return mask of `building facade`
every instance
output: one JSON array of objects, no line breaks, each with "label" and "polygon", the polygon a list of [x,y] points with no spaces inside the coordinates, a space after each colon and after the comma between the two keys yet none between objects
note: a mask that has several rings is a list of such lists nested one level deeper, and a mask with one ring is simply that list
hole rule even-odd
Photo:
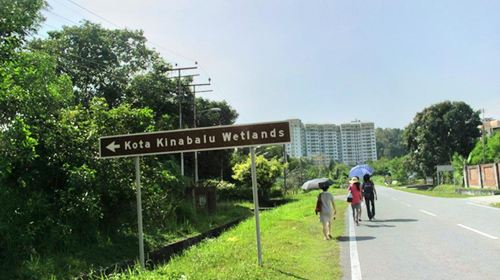
[{"label": "building facade", "polygon": [[372,160],[377,160],[375,129],[374,123],[366,122],[355,121],[345,124],[341,124],[340,127],[342,154],[341,162],[351,165],[363,163]]},{"label": "building facade", "polygon": [[288,121],[290,121],[291,137],[291,143],[286,145],[286,151],[289,156],[297,158],[304,157],[306,156],[306,135],[305,128],[303,124],[300,119],[293,119]]},{"label": "building facade", "polygon": [[491,136],[497,132],[500,131],[500,121],[489,118],[482,120],[482,125],[481,125],[478,127],[482,130],[480,131],[484,131],[485,135]]},{"label": "building facade", "polygon": [[338,126],[333,124],[305,124],[306,138],[306,155],[314,160],[316,164],[328,165],[332,161],[340,161],[339,140],[339,134],[340,130]]},{"label": "building facade", "polygon": [[287,153],[292,157],[307,157],[312,159],[316,164],[327,165],[332,161],[342,162],[351,165],[377,159],[376,150],[375,128],[374,123],[355,121],[350,123],[337,125],[333,124],[308,124],[304,125],[299,119],[294,119],[290,121],[292,143],[286,145]]}]

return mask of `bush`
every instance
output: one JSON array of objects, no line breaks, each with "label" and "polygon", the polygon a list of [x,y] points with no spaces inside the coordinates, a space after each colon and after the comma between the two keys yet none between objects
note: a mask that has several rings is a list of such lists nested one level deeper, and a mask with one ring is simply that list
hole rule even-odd
[{"label": "bush", "polygon": [[208,187],[215,187],[217,195],[217,200],[221,201],[236,200],[252,200],[253,196],[252,189],[251,187],[246,187],[242,186],[238,187],[234,184],[226,181],[212,180],[207,180],[202,183],[203,186]]},{"label": "bush", "polygon": [[[284,165],[276,159],[267,160],[264,156],[257,156],[255,161],[256,169],[256,173],[258,188],[259,200],[266,201],[270,199],[271,189],[279,176],[283,173]],[[233,166],[233,178],[242,184],[243,189],[250,189],[250,193],[252,188],[251,175],[251,159],[249,155],[245,160]],[[248,190],[244,190],[245,194]]]}]

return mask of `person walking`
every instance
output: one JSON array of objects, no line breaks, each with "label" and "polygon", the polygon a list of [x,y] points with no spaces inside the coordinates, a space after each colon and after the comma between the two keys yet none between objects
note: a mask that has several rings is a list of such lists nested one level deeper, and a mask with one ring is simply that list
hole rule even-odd
[{"label": "person walking", "polygon": [[363,177],[363,182],[362,189],[365,200],[365,201],[367,212],[368,217],[370,221],[375,218],[375,202],[373,201],[377,200],[377,195],[374,183],[371,180],[371,178],[369,174],[365,174]]},{"label": "person walking", "polygon": [[336,209],[333,196],[328,190],[329,186],[322,186],[321,188],[323,191],[319,194],[318,199],[319,204],[321,204],[320,211],[319,210],[320,215],[319,217],[323,227],[324,240],[328,240],[332,239],[331,232],[331,223],[336,214]]},{"label": "person walking", "polygon": [[352,195],[351,207],[352,209],[353,214],[353,218],[356,223],[357,226],[361,220],[361,203],[363,199],[361,186],[360,185],[358,177],[353,177],[350,181],[349,191]]}]

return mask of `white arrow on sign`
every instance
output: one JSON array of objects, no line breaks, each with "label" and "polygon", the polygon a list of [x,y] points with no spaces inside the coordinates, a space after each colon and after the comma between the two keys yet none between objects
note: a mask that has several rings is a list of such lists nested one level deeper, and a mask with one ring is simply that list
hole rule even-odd
[{"label": "white arrow on sign", "polygon": [[115,152],[115,149],[120,148],[120,145],[119,144],[115,144],[115,141],[112,142],[108,145],[105,147],[113,152]]}]

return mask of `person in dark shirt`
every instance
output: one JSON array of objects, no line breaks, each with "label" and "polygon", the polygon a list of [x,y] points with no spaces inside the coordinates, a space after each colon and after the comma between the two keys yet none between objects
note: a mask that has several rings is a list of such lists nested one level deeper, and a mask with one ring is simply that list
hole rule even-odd
[{"label": "person in dark shirt", "polygon": [[364,181],[362,185],[363,193],[367,210],[368,217],[370,221],[375,218],[375,205],[374,201],[377,200],[377,195],[374,183],[372,182],[369,174],[365,174],[363,177],[363,181]]}]

